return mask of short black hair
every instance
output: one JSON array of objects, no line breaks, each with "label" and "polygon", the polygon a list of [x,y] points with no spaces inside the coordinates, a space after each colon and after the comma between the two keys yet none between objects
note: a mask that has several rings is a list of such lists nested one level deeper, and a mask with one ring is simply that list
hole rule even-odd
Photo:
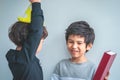
[{"label": "short black hair", "polygon": [[95,36],[93,28],[91,28],[89,24],[85,21],[77,21],[75,22],[74,22],[68,26],[68,29],[67,27],[65,35],[66,41],[68,41],[68,37],[71,35],[79,35],[85,38],[85,42],[87,46],[90,42],[91,43],[93,44],[94,42]]}]

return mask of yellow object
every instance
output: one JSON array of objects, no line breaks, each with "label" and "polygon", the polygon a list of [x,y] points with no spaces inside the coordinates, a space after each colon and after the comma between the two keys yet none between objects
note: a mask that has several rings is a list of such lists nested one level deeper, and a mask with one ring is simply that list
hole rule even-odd
[{"label": "yellow object", "polygon": [[31,5],[29,5],[25,12],[25,13],[24,17],[18,17],[18,21],[29,23],[31,22],[31,14],[32,8],[31,10]]}]

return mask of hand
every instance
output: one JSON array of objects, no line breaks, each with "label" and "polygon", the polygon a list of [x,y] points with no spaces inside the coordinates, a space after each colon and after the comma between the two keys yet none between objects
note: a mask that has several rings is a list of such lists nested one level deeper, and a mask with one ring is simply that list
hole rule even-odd
[{"label": "hand", "polygon": [[108,78],[110,74],[110,72],[108,72],[104,79],[104,80],[108,80]]},{"label": "hand", "polygon": [[41,0],[28,0],[32,3],[37,2],[41,2]]}]

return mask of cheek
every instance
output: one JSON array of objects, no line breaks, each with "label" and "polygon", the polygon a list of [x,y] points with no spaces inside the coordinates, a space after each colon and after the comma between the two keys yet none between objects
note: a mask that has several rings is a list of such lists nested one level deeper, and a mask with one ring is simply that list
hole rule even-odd
[{"label": "cheek", "polygon": [[40,44],[39,47],[40,50],[42,48],[42,44]]},{"label": "cheek", "polygon": [[36,53],[39,53],[41,49],[41,45],[39,45]]},{"label": "cheek", "polygon": [[67,48],[69,52],[71,52],[71,48],[72,50],[71,45],[67,45]]},{"label": "cheek", "polygon": [[67,45],[66,43],[68,50],[71,46],[71,45],[67,43]]},{"label": "cheek", "polygon": [[42,43],[41,41],[39,45],[36,53],[39,53],[41,51],[42,47]]},{"label": "cheek", "polygon": [[39,45],[39,49],[43,48],[42,47],[43,41],[41,41]]}]

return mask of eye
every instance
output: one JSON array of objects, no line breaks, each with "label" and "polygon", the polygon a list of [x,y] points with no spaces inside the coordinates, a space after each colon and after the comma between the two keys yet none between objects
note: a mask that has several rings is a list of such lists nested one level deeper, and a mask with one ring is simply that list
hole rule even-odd
[{"label": "eye", "polygon": [[74,43],[71,41],[69,41],[69,43]]},{"label": "eye", "polygon": [[68,43],[75,43],[73,41],[69,40]]},{"label": "eye", "polygon": [[85,42],[77,42],[78,45],[80,45],[84,43]]},{"label": "eye", "polygon": [[80,45],[83,44],[78,42],[79,46]]}]

